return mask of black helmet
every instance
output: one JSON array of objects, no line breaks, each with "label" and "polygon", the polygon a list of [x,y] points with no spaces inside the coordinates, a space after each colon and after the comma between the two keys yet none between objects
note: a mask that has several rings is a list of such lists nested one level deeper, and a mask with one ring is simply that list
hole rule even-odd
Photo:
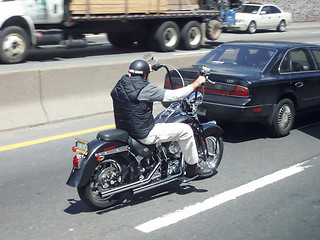
[{"label": "black helmet", "polygon": [[132,74],[130,75],[148,75],[150,72],[150,67],[148,63],[144,60],[135,60],[130,64],[128,72]]}]

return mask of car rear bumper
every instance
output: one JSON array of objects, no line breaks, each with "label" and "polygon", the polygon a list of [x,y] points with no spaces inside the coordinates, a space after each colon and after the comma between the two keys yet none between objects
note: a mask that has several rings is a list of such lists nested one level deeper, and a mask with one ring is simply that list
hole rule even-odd
[{"label": "car rear bumper", "polygon": [[199,116],[205,116],[211,119],[223,120],[228,121],[254,122],[258,122],[267,123],[268,119],[272,112],[273,106],[272,104],[261,105],[249,106],[241,106],[221,104],[217,103],[213,103],[203,102],[203,104],[199,106],[198,111]]}]

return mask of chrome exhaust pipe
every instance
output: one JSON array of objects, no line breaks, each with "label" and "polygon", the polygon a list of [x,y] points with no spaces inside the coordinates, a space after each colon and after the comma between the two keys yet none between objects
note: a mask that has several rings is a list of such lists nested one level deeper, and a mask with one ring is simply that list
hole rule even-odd
[{"label": "chrome exhaust pipe", "polygon": [[138,187],[144,185],[148,183],[152,180],[153,176],[155,173],[159,168],[161,164],[162,163],[158,163],[156,166],[147,178],[139,181],[128,184],[108,190],[101,192],[101,195],[103,198],[113,194],[119,193],[125,191],[130,190],[136,187]]},{"label": "chrome exhaust pipe", "polygon": [[182,175],[181,174],[180,172],[179,174],[172,176],[169,178],[164,179],[153,183],[141,186],[132,190],[134,194],[147,190],[160,186],[167,184],[174,181],[178,181],[179,180],[178,177]]}]

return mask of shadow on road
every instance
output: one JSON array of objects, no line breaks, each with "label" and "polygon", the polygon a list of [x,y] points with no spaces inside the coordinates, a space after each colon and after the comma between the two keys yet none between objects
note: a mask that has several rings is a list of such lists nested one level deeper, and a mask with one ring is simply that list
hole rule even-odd
[{"label": "shadow on road", "polygon": [[[138,205],[148,201],[163,197],[171,194],[184,195],[192,193],[202,193],[208,191],[205,189],[198,189],[194,186],[186,184],[181,184],[177,181],[143,192],[133,195],[129,193],[123,195],[120,200],[120,203],[112,207],[102,210],[95,212],[99,215],[101,215],[118,209],[122,209],[126,207]],[[85,212],[94,212],[79,200],[72,199],[68,199],[70,206],[64,210],[64,212],[73,215],[79,214]]]}]

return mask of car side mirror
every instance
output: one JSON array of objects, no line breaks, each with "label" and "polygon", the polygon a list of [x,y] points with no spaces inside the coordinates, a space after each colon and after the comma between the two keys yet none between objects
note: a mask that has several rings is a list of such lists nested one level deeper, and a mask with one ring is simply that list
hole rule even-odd
[{"label": "car side mirror", "polygon": [[260,15],[264,15],[268,12],[265,11],[262,11],[261,10]]}]

